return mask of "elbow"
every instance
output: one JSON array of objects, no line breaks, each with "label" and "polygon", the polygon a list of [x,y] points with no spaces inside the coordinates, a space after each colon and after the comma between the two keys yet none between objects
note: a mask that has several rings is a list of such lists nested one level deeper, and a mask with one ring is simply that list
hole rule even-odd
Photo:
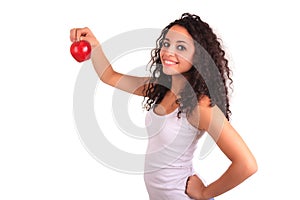
[{"label": "elbow", "polygon": [[99,76],[99,80],[108,85],[112,85],[109,81],[109,79],[105,76],[102,74],[100,75]]},{"label": "elbow", "polygon": [[99,80],[105,83],[106,83],[106,81],[103,76],[104,75],[99,75],[98,78],[99,76]]},{"label": "elbow", "polygon": [[244,174],[244,176],[247,178],[251,176],[257,172],[258,168],[258,166],[256,160],[253,158],[250,159],[248,159],[246,163],[245,161],[243,168]]},{"label": "elbow", "polygon": [[238,178],[239,176],[240,181],[243,181],[251,176],[257,172],[258,168],[258,166],[256,160],[255,161],[254,157],[250,157],[252,158],[245,158],[241,160],[232,163],[232,164],[236,170],[237,174],[236,174]]}]

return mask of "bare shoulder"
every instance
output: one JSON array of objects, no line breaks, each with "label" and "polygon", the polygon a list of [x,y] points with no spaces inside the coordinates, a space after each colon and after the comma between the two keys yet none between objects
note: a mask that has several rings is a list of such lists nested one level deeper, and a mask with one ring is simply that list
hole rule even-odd
[{"label": "bare shoulder", "polygon": [[207,96],[203,96],[198,102],[198,106],[205,108],[211,107],[210,106],[210,102],[211,104],[210,98]]},{"label": "bare shoulder", "polygon": [[208,130],[210,121],[212,116],[212,107],[210,106],[211,102],[210,103],[210,98],[206,96],[204,96],[204,97],[200,99],[194,109],[188,117],[188,120],[192,125],[200,130]]},{"label": "bare shoulder", "polygon": [[209,98],[210,97],[204,96],[206,97],[201,98],[189,117],[188,116],[188,120],[192,125],[200,130],[202,130],[206,131],[216,140],[218,139],[223,129],[225,124],[229,124],[225,116],[218,106],[216,105],[211,106],[211,102]]}]

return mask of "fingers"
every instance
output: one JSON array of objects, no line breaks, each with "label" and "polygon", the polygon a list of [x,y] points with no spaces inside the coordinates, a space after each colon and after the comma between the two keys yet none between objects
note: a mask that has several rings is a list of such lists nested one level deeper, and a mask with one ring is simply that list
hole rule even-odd
[{"label": "fingers", "polygon": [[70,38],[71,42],[73,42],[77,41],[77,30],[78,29],[74,28],[70,30]]},{"label": "fingers", "polygon": [[80,41],[80,40],[84,40],[88,41],[91,45],[93,49],[99,46],[100,46],[100,44],[97,39],[93,34],[91,30],[89,28],[85,27],[83,28],[74,28],[70,30],[70,38],[71,42]]},{"label": "fingers", "polygon": [[193,175],[188,177],[186,183],[185,193],[189,196],[191,197],[192,195],[192,197],[196,194],[202,191],[205,186],[204,185],[201,179],[195,174]]},{"label": "fingers", "polygon": [[88,36],[89,37],[93,37],[93,35],[89,28],[85,27],[83,28],[74,28],[70,30],[70,38],[71,42],[73,42],[77,41],[82,40],[86,37]]},{"label": "fingers", "polygon": [[188,188],[189,181],[191,176],[189,176],[186,181],[185,192],[185,194],[188,194],[187,190]]}]

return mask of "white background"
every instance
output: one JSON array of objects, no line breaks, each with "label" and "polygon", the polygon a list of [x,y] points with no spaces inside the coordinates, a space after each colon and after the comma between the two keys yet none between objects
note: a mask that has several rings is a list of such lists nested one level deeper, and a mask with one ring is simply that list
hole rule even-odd
[{"label": "white background", "polygon": [[[69,54],[69,30],[74,27],[89,26],[101,42],[121,33],[140,28],[162,28],[186,11],[200,15],[203,20],[209,23],[223,40],[234,74],[234,91],[232,101],[232,122],[256,156],[259,168],[258,172],[235,189],[217,198],[221,200],[254,199],[294,199],[298,197],[299,163],[298,125],[299,117],[299,75],[298,77],[300,35],[298,7],[295,1],[249,1],[245,2],[235,1],[210,0],[200,1],[193,0],[177,1],[104,1],[57,1],[12,0],[1,3],[0,12],[0,57],[0,195],[0,199],[65,199],[147,199],[147,195],[141,175],[131,175],[114,171],[97,162],[86,150],[80,140],[73,118],[73,95],[74,85],[82,64],[77,63]],[[229,163],[216,148],[210,155],[203,160],[195,159],[197,168],[202,176],[209,182],[218,177]],[[95,99],[110,98],[109,93],[101,93],[101,87],[97,88]],[[106,115],[109,121],[110,113],[95,109],[97,116]]]}]

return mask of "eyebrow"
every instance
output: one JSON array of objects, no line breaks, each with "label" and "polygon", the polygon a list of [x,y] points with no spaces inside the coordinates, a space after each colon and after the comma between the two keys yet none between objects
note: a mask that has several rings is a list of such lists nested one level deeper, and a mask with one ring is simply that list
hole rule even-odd
[{"label": "eyebrow", "polygon": [[[187,42],[182,40],[178,40],[178,41],[175,42],[178,43],[182,43],[189,44]],[[170,41],[170,39],[166,38],[164,40]]]}]

